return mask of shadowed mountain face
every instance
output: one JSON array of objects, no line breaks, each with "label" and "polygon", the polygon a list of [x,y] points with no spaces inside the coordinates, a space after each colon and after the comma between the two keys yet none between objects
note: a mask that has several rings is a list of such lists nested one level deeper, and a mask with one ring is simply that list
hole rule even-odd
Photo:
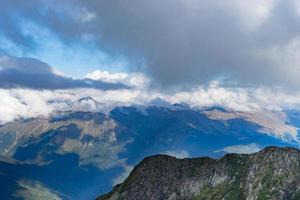
[{"label": "shadowed mountain face", "polygon": [[3,189],[0,193],[0,199],[35,199],[48,196],[54,199],[92,199],[111,190],[113,186],[123,181],[136,164],[140,162],[144,157],[156,154],[165,154],[180,157],[192,157],[207,156],[218,158],[229,152],[249,153],[255,152],[268,145],[285,146],[298,146],[298,137],[297,128],[300,124],[297,112],[264,114],[256,113],[247,113],[228,111],[218,108],[210,108],[203,110],[195,110],[183,105],[178,104],[171,106],[127,107],[117,107],[107,114],[95,112],[66,112],[58,113],[46,118],[22,119],[4,124],[0,126],[0,184]]},{"label": "shadowed mountain face", "polygon": [[300,199],[300,151],[296,149],[286,148],[269,147],[259,152],[252,154],[228,154],[218,160],[206,157],[189,159],[177,159],[173,157],[162,155],[152,156],[145,159],[138,165],[134,169],[126,180],[121,184],[116,186],[111,193],[98,198],[98,200],[135,200],[139,199],[152,200],[178,200],[187,199],[196,200],[200,199],[207,200],[223,199],[238,200],[272,199],[285,200]]}]

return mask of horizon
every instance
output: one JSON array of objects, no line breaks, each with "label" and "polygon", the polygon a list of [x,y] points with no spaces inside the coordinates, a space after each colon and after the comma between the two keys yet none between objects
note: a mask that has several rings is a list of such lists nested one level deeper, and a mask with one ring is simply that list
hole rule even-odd
[{"label": "horizon", "polygon": [[[93,1],[62,1],[58,7],[54,1],[33,0],[28,2],[1,2],[0,37],[0,109],[4,112],[0,116],[0,121],[7,121],[22,117],[48,114],[57,109],[47,103],[53,101],[75,100],[87,96],[92,96],[104,105],[113,102],[117,105],[144,104],[158,97],[172,103],[186,103],[195,106],[222,106],[230,109],[243,110],[258,110],[264,108],[271,110],[300,109],[300,83],[299,79],[300,71],[299,60],[300,46],[299,31],[293,23],[300,21],[300,5],[294,0],[284,2],[272,0],[246,2],[231,0],[226,3],[215,1],[189,1],[177,0],[173,2],[167,0],[163,2],[155,1],[150,2],[131,0],[124,2],[113,1],[109,3]],[[34,95],[34,100],[28,98],[26,94]],[[219,10],[219,15],[214,15],[215,10]],[[169,8],[173,9],[173,13],[168,12]],[[182,18],[175,18],[178,14]]]}]

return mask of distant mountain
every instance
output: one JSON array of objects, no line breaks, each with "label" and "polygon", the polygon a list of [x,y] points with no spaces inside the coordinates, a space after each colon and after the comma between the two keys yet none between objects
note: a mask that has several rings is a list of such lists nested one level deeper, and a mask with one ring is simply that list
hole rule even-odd
[{"label": "distant mountain", "polygon": [[[122,106],[116,107],[106,114],[96,111],[82,111],[74,109],[67,112],[57,112],[50,116],[26,119],[19,119],[0,126],[0,184],[1,188],[0,199],[14,199],[25,198],[37,199],[41,196],[49,196],[59,199],[77,199],[89,200],[109,191],[117,184],[122,182],[137,163],[147,156],[158,154],[165,154],[175,156],[179,158],[207,156],[218,158],[227,153],[249,153],[256,152],[268,145],[299,147],[298,130],[300,124],[299,111],[278,112],[268,111],[245,112],[229,110],[219,107],[196,109],[184,104],[170,104],[159,102],[148,105],[139,105],[126,107]],[[94,99],[87,97],[76,101],[80,105],[87,103],[92,109],[97,103]]]},{"label": "distant mountain", "polygon": [[134,169],[123,183],[114,187],[113,191],[105,195],[98,198],[97,200],[185,200],[214,200],[218,199],[241,200],[254,200],[263,199],[286,200],[296,200],[300,199],[300,151],[292,148],[285,148],[269,147],[257,153],[251,154],[228,154],[219,159],[214,159],[206,157],[200,158],[193,158],[177,159],[173,157],[162,155],[152,156],[145,159],[139,164]]}]

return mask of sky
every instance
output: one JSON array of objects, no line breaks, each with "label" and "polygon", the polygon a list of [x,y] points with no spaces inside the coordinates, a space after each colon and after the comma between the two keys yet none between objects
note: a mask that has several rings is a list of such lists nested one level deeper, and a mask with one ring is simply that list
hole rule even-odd
[{"label": "sky", "polygon": [[210,106],[217,105],[239,110],[260,109],[264,108],[277,110],[293,108],[299,108],[300,92],[300,3],[296,0],[230,0],[226,1],[214,0],[113,0],[109,1],[89,0],[33,0],[27,1],[12,0],[0,2],[0,111],[0,122],[5,122],[21,117],[29,117],[48,114],[65,106],[65,101],[70,102],[85,96],[92,96],[107,109],[117,105],[145,104],[161,98],[172,103],[183,102],[196,106]]}]

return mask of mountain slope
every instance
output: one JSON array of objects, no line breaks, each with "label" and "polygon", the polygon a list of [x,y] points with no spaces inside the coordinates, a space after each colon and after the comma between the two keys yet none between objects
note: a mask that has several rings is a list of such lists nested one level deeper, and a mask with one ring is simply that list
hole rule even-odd
[{"label": "mountain slope", "polygon": [[[192,109],[185,105],[175,104],[176,105],[153,106],[140,106],[116,107],[109,113],[74,111],[52,113],[54,114],[47,117],[41,117],[29,119],[20,119],[0,125],[0,175],[6,178],[0,185],[3,189],[0,193],[0,199],[17,199],[16,195],[20,196],[32,191],[37,191],[41,188],[45,188],[43,195],[51,193],[64,199],[76,199],[80,200],[95,199],[99,194],[103,194],[111,190],[113,186],[123,181],[128,175],[132,168],[144,158],[150,155],[161,154],[171,155],[177,157],[196,157],[207,156],[218,158],[229,152],[256,152],[266,146],[298,146],[298,137],[292,137],[300,124],[299,115],[296,111],[285,116],[281,114],[273,115],[254,113],[245,113],[229,111],[219,108],[206,108],[202,110]],[[77,101],[94,101],[88,97]]]},{"label": "mountain slope", "polygon": [[245,199],[249,200],[262,199],[280,199],[284,200],[293,199],[300,199],[300,151],[292,148],[269,147],[255,154],[228,154],[219,159],[213,159],[208,157],[188,159],[177,159],[173,157],[162,155],[152,156],[145,159],[133,170],[128,178],[121,184],[116,186],[112,192],[108,194],[98,198],[98,200],[115,200],[119,199],[126,200],[138,200],[142,199],[147,200],[170,200],[183,199],[204,200],[226,199],[235,200]]}]

